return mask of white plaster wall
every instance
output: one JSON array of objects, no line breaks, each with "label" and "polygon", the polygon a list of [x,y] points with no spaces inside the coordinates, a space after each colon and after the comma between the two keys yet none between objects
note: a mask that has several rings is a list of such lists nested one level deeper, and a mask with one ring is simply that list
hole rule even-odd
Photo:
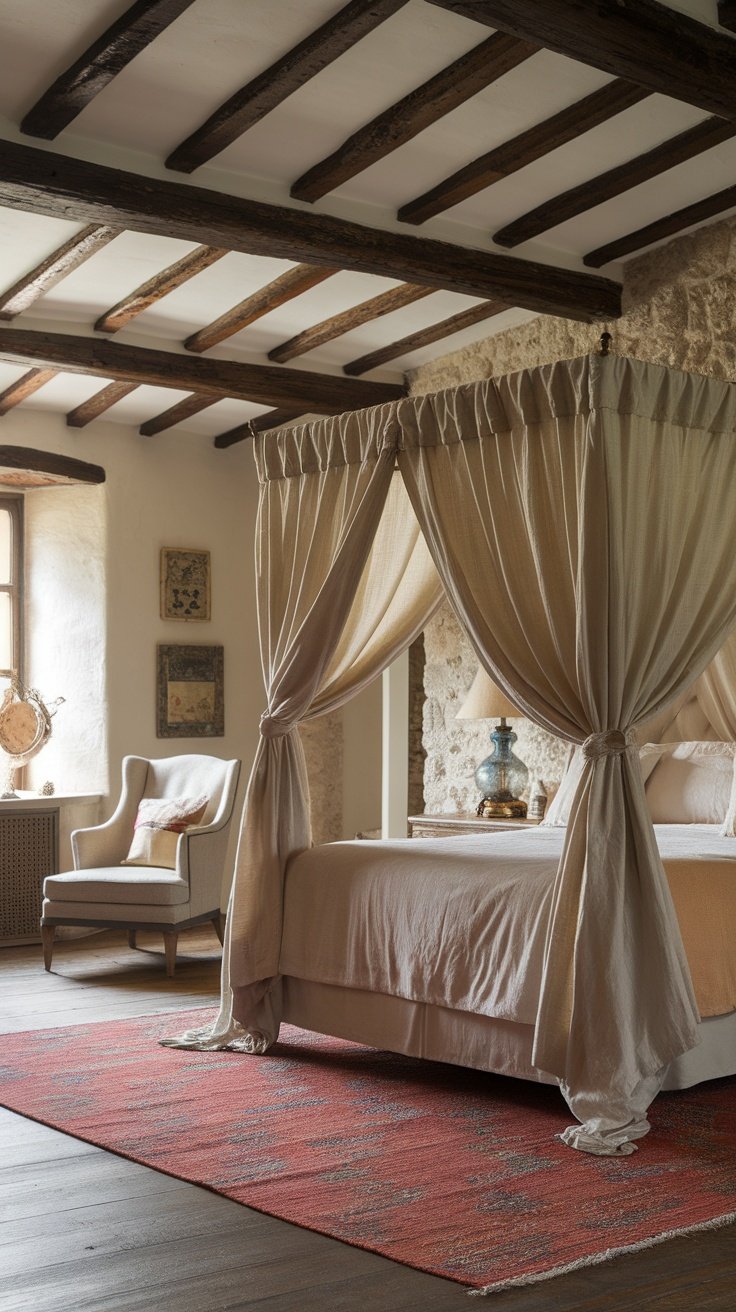
[{"label": "white plaster wall", "polygon": [[[253,548],[258,485],[249,443],[216,452],[208,438],[176,431],[144,440],[129,426],[97,422],[72,435],[61,417],[20,409],[3,420],[3,442],[69,454],[105,467],[107,478],[101,491],[56,489],[34,493],[33,524],[45,523],[47,531],[39,587],[73,583],[73,600],[35,601],[53,621],[51,637],[34,640],[33,675],[47,696],[69,695],[71,685],[90,673],[92,691],[84,727],[72,729],[71,708],[60,708],[54,742],[41,753],[33,777],[54,778],[58,791],[66,790],[73,775],[75,786],[109,775],[109,792],[101,811],[109,815],[118,797],[121,759],[127,753],[158,757],[195,752],[242,760],[241,797],[258,739],[258,720],[265,703],[257,641]],[[156,643],[223,644],[225,652],[225,735],[220,738],[158,739],[156,735]],[[159,618],[159,555],[161,546],[208,548],[212,559],[212,618],[210,623],[165,622]],[[51,497],[67,495],[76,503],[65,518],[64,532],[80,537],[90,559],[71,553],[58,525],[52,534],[49,528]],[[107,600],[104,659],[99,614],[88,612],[83,602],[104,581]],[[104,560],[93,543],[100,517],[106,522]],[[107,744],[96,704],[104,682]]]}]

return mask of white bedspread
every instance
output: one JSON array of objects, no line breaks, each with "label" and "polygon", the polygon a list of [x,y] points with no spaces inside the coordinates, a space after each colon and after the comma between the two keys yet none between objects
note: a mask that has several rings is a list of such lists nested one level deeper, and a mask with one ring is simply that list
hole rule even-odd
[{"label": "white bedspread", "polygon": [[[280,966],[281,974],[321,983],[342,985],[533,1025],[540,987],[544,940],[554,878],[565,832],[555,827],[438,839],[344,842],[314,848],[291,861],[286,880],[284,933]],[[715,826],[656,826],[660,854],[679,863],[693,860],[693,878],[706,878],[713,862],[733,886],[736,908],[736,839],[723,839]]]}]

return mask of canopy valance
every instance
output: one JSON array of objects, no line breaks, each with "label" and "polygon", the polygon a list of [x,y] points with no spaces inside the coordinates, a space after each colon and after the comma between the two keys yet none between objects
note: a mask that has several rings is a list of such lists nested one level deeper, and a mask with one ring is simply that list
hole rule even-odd
[{"label": "canopy valance", "polygon": [[256,553],[262,662],[269,703],[249,787],[228,920],[221,1014],[213,1030],[188,1037],[191,1043],[266,1048],[278,1031],[278,974],[283,876],[288,857],[310,844],[307,780],[297,724],[339,705],[378,674],[423,627],[446,591],[488,672],[530,719],[582,748],[585,762],[572,808],[554,893],[535,1034],[534,1062],[558,1078],[580,1122],[566,1133],[572,1145],[610,1152],[647,1131],[646,1112],[660,1068],[693,1045],[699,1019],[679,931],[644,799],[634,730],[664,708],[705,669],[736,623],[736,387],[621,358],[590,356],[326,420],[255,439],[261,489]]}]

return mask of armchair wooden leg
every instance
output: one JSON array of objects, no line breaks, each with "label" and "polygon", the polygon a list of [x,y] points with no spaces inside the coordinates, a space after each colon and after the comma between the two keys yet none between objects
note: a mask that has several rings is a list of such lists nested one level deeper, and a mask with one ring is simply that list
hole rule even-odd
[{"label": "armchair wooden leg", "polygon": [[224,943],[225,917],[222,913],[218,913],[218,915],[212,917],[212,923],[219,941],[222,946]]},{"label": "armchair wooden leg", "polygon": [[136,948],[137,944],[136,940],[137,932],[135,929],[128,929],[128,944],[129,948],[134,949]]},{"label": "armchair wooden leg", "polygon": [[166,973],[168,978],[173,978],[175,973],[176,956],[178,933],[172,930],[163,933],[165,951]]},{"label": "armchair wooden leg", "polygon": [[44,965],[46,971],[49,972],[51,968],[55,935],[55,926],[42,925],[41,930]]}]

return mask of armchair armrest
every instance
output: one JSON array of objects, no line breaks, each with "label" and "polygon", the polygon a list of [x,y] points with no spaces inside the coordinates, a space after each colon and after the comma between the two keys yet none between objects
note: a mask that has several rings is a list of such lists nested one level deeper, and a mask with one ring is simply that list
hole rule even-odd
[{"label": "armchair armrest", "polygon": [[109,821],[102,825],[73,831],[71,837],[74,866],[75,870],[92,869],[121,863],[124,858],[127,847],[123,850],[121,827]]},{"label": "armchair armrest", "polygon": [[145,784],[148,762],[142,758],[126,757],[123,763],[123,782],[121,796],[114,814],[101,825],[74,831],[71,836],[74,869],[93,869],[99,867],[119,864],[126,856],[130,846],[137,806]]}]

